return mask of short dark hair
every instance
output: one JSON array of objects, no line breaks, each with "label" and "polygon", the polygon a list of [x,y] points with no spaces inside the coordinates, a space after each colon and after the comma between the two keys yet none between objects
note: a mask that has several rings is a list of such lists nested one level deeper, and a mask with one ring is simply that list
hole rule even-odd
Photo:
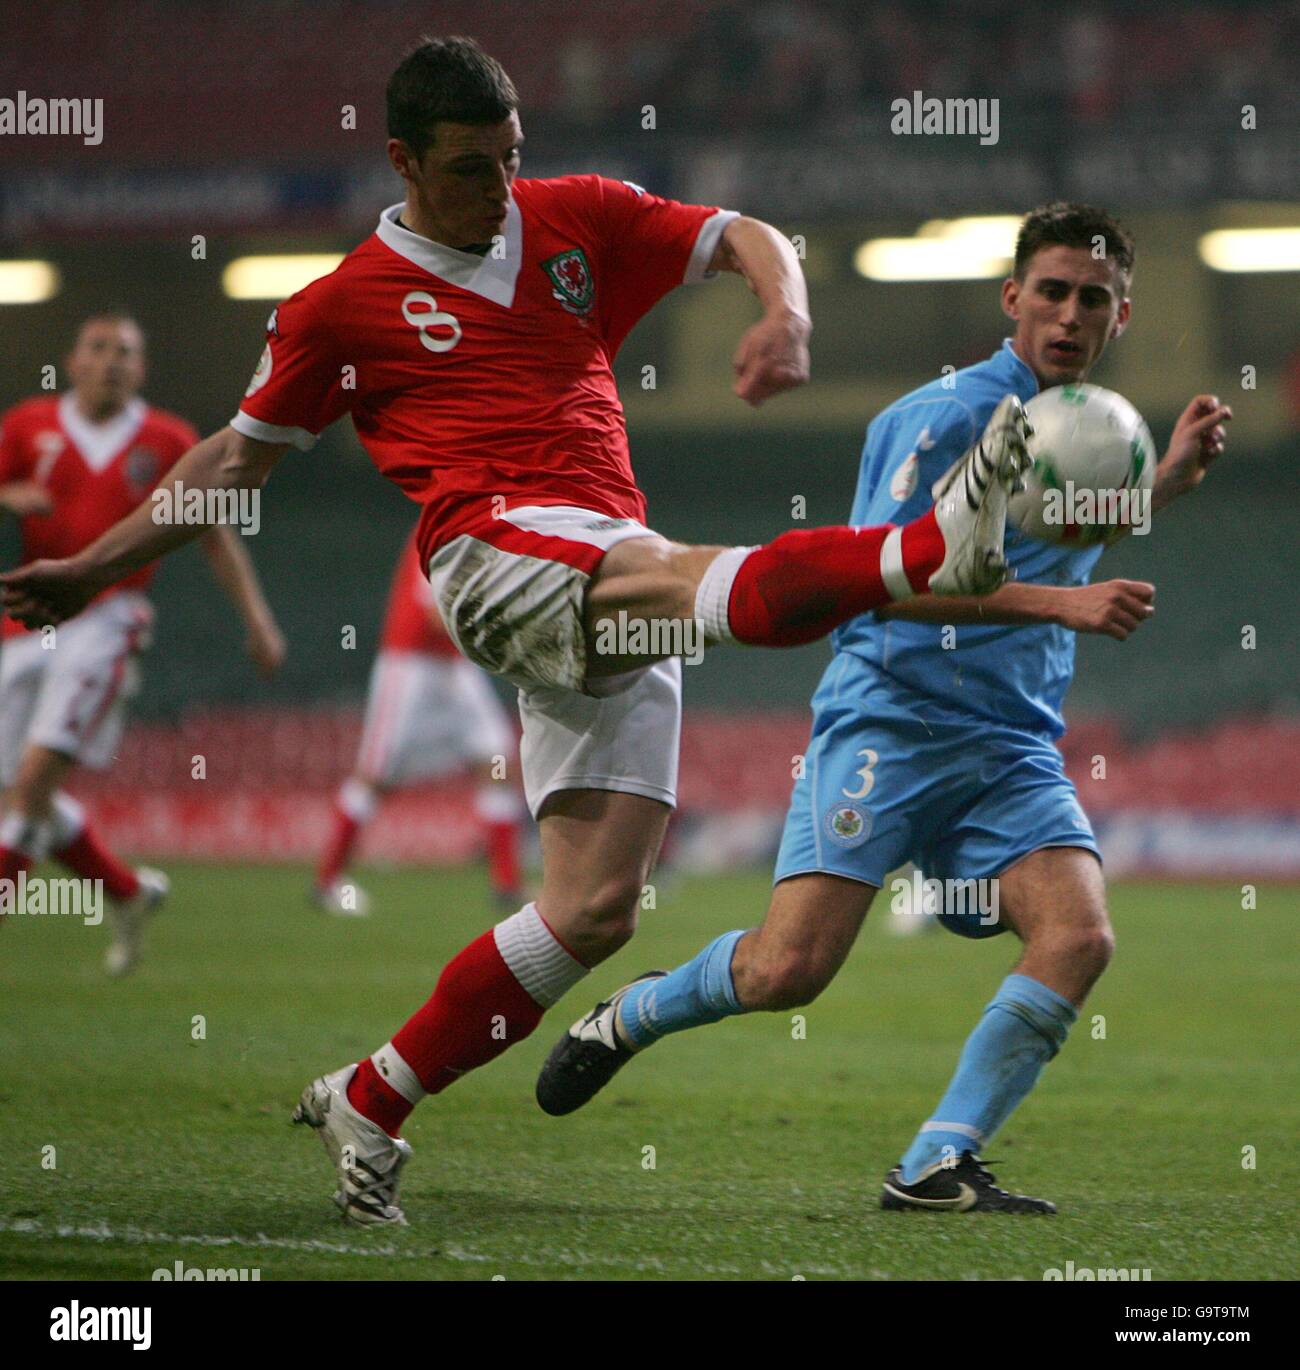
[{"label": "short dark hair", "polygon": [[1057,245],[1093,250],[1099,237],[1102,241],[1105,258],[1115,263],[1126,283],[1132,274],[1135,252],[1133,240],[1127,230],[1106,212],[1087,204],[1057,201],[1034,209],[1024,219],[1017,237],[1014,262],[1014,277],[1022,282],[1030,260],[1041,248]]},{"label": "short dark hair", "polygon": [[118,305],[110,304],[105,306],[93,308],[81,317],[75,328],[74,341],[79,340],[84,329],[92,322],[107,321],[130,324],[139,332],[143,341],[145,337],[144,331],[137,317],[129,309]]},{"label": "short dark hair", "polygon": [[469,38],[453,36],[445,38],[424,38],[402,61],[389,79],[386,94],[388,136],[404,141],[418,158],[434,143],[438,121],[475,125],[498,124],[518,108],[518,97],[514,85],[500,64]]}]

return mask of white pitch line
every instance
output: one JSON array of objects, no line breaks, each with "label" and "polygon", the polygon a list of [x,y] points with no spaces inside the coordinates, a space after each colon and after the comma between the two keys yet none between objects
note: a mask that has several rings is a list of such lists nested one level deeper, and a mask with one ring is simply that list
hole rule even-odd
[{"label": "white pitch line", "polygon": [[7,1233],[49,1241],[70,1239],[145,1245],[177,1245],[258,1247],[361,1256],[380,1256],[424,1259],[431,1253],[423,1251],[405,1251],[393,1246],[360,1246],[317,1239],[274,1238],[262,1233],[255,1236],[161,1233],[130,1227],[114,1230],[105,1223],[86,1225],[59,1224],[51,1228],[36,1220],[17,1220],[10,1222],[0,1220],[0,1234]]},{"label": "white pitch line", "polygon": [[[106,1223],[48,1225],[33,1219],[0,1220],[0,1235],[11,1234],[43,1241],[82,1240],[138,1245],[265,1248],[314,1253],[427,1261],[432,1258],[502,1267],[560,1265],[574,1267],[615,1267],[661,1278],[667,1275],[662,1261],[656,1258],[630,1260],[609,1254],[591,1256],[575,1251],[543,1249],[501,1257],[471,1251],[452,1245],[427,1249],[404,1249],[394,1246],[364,1246],[321,1239],[276,1238],[260,1233],[255,1236],[200,1234],[168,1234],[132,1227],[113,1229]],[[793,1273],[843,1279],[856,1277],[853,1273],[840,1268],[806,1266],[792,1272],[763,1260],[748,1268],[692,1261],[686,1279],[702,1275],[729,1276],[751,1279],[758,1277],[790,1278]]]}]

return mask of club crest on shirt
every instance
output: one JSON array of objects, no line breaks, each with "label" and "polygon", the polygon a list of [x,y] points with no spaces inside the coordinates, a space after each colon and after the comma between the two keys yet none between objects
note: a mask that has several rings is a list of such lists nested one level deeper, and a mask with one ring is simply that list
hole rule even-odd
[{"label": "club crest on shirt", "polygon": [[566,311],[582,317],[590,313],[594,300],[594,285],[589,266],[581,248],[573,248],[560,253],[540,263],[553,283],[552,295]]},{"label": "club crest on shirt", "polygon": [[160,460],[156,452],[146,447],[135,447],[128,452],[124,466],[126,478],[129,484],[137,490],[147,490],[155,483],[160,473]]},{"label": "club crest on shirt", "polygon": [[844,848],[852,848],[861,844],[869,837],[872,825],[871,814],[857,804],[841,803],[828,810],[825,816],[825,832],[830,839]]}]

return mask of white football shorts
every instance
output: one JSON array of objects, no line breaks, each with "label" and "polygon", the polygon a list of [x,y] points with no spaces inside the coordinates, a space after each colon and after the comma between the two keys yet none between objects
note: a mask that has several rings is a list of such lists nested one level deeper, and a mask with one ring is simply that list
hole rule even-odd
[{"label": "white football shorts", "polygon": [[681,716],[681,662],[674,658],[616,676],[587,680],[582,610],[587,584],[606,551],[626,539],[655,535],[640,522],[571,506],[528,506],[510,510],[451,540],[434,554],[428,571],[439,609],[450,636],[469,660],[518,686],[522,728],[521,763],[526,801],[535,816],[549,795],[567,789],[598,789],[642,795],[675,805]]},{"label": "white football shorts", "polygon": [[0,784],[12,784],[25,748],[33,744],[59,752],[90,768],[104,768],[116,753],[124,725],[126,700],[138,689],[138,656],[147,647],[154,614],[148,599],[137,591],[121,591],[94,603],[55,630],[50,638],[41,629],[5,639],[0,651]]}]

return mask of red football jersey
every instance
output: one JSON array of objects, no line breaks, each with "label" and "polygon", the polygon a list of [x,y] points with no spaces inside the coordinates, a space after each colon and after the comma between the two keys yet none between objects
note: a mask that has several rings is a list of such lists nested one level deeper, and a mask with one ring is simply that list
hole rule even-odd
[{"label": "red football jersey", "polygon": [[382,650],[415,652],[442,657],[459,655],[438,616],[431,585],[422,569],[415,529],[406,542],[394,575],[385,614],[380,646]]},{"label": "red football jersey", "polygon": [[[41,558],[64,558],[82,550],[143,502],[175,462],[200,439],[194,429],[179,417],[134,398],[110,421],[97,425],[81,415],[70,391],[61,396],[37,397],[14,406],[0,421],[0,484],[31,480],[45,487],[55,507],[50,514],[21,519],[22,564]],[[144,589],[153,577],[153,564],[139,569],[101,593],[98,599],[122,589]],[[5,637],[28,631],[6,615],[0,630]]]},{"label": "red football jersey", "polygon": [[425,565],[435,549],[477,520],[525,504],[572,504],[617,517],[645,518],[645,506],[631,469],[625,423],[610,364],[631,327],[671,288],[704,277],[732,213],[665,200],[626,183],[593,176],[515,181],[505,225],[486,257],[442,246],[400,225],[401,204],[384,211],[375,233],[346,257],[337,269],[288,299],[271,314],[265,349],[233,427],[249,437],[308,449],[325,426],[349,411],[360,439],[379,470],[423,506],[417,539]]}]

